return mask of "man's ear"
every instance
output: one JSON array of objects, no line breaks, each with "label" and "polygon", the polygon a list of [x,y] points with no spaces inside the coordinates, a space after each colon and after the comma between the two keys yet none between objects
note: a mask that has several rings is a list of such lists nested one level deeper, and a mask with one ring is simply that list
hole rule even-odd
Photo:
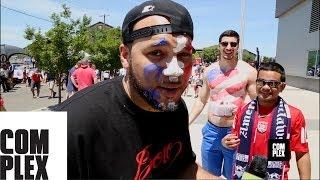
[{"label": "man's ear", "polygon": [[285,89],[286,85],[286,83],[282,82],[280,85],[280,92],[281,92]]},{"label": "man's ear", "polygon": [[128,69],[129,67],[129,59],[130,55],[129,48],[127,45],[122,44],[119,46],[120,56],[121,63],[123,67],[123,68]]}]

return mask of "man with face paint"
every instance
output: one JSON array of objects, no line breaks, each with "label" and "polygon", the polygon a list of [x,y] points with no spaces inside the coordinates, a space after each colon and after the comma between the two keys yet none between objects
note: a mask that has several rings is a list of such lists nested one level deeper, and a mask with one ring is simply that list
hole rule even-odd
[{"label": "man with face paint", "polygon": [[142,3],[131,10],[125,17],[122,28],[123,44],[119,46],[121,63],[126,70],[126,75],[110,80],[106,80],[79,92],[54,109],[58,111],[68,111],[68,178],[75,179],[113,179],[192,178],[213,179],[217,177],[210,174],[195,163],[195,155],[192,150],[188,127],[188,114],[186,106],[181,97],[190,77],[192,65],[192,55],[193,23],[190,15],[186,8],[181,5],[169,0],[153,0]]},{"label": "man with face paint", "polygon": [[203,79],[204,81],[202,88],[200,90],[199,95],[191,111],[189,119],[189,125],[196,119],[203,109],[207,102],[209,102],[208,115],[208,121],[202,130],[203,134],[202,149],[201,147],[202,157],[202,164],[204,168],[215,175],[220,176],[222,174],[230,180],[231,176],[234,150],[228,149],[221,145],[221,139],[227,134],[231,132],[231,128],[234,120],[234,115],[238,108],[240,108],[244,105],[244,101],[247,94],[253,99],[256,97],[255,83],[257,71],[244,61],[238,61],[237,56],[237,52],[239,45],[239,37],[238,33],[232,30],[227,30],[220,35],[219,40],[219,44],[220,56],[219,61],[213,63],[205,70]]}]

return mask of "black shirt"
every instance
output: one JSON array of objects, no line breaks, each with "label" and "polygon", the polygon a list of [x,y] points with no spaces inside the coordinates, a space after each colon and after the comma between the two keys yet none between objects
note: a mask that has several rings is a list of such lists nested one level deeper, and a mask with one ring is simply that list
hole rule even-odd
[{"label": "black shirt", "polygon": [[125,91],[122,84],[122,77],[101,82],[79,92],[53,109],[57,111],[68,111],[68,178],[98,179],[115,178],[133,179],[152,178],[177,178],[179,173],[184,172],[185,168],[195,162],[195,156],[192,150],[191,145],[188,127],[188,114],[187,109],[183,101],[179,102],[177,111],[173,112],[151,112],[145,111],[137,106],[130,100]]}]

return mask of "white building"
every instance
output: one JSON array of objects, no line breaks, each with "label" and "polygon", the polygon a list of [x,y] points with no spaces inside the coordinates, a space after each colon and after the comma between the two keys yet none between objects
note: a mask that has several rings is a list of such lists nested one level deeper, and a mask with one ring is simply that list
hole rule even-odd
[{"label": "white building", "polygon": [[287,84],[292,86],[310,90],[312,91],[319,92],[320,61],[319,35],[320,11],[320,0],[276,0],[276,8],[275,17],[279,19],[278,26],[278,33],[277,44],[276,61],[283,65],[286,71]]}]

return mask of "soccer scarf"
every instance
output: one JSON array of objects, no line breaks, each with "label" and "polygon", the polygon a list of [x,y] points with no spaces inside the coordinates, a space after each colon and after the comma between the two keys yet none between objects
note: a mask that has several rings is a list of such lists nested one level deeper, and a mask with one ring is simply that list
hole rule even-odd
[{"label": "soccer scarf", "polygon": [[[233,179],[241,179],[242,175],[250,161],[251,161],[253,156],[250,154],[250,150],[252,138],[254,134],[251,132],[256,132],[251,128],[253,128],[255,111],[257,110],[257,100],[252,100],[247,107],[245,113],[242,115],[241,120],[239,135],[240,141],[241,142],[237,150],[235,164],[233,168]],[[281,97],[279,97],[279,102],[272,116],[272,120],[270,134],[269,139],[290,139],[290,128],[291,122],[290,124],[291,117],[289,107]],[[268,161],[268,165],[267,170],[269,179],[283,179],[284,175],[284,162],[280,161]]]}]

